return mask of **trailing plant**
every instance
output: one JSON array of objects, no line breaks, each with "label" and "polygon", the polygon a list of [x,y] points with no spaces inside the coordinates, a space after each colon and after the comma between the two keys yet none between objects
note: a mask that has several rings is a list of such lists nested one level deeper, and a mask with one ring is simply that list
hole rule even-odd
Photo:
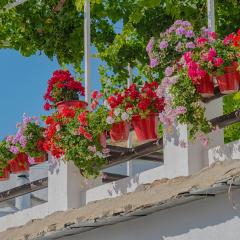
[{"label": "trailing plant", "polygon": [[45,133],[46,138],[44,145],[44,150],[51,152],[54,157],[59,158],[63,158],[66,160],[72,160],[78,168],[80,168],[82,174],[87,177],[90,176],[94,176],[98,175],[101,168],[105,163],[105,159],[109,151],[104,144],[102,146],[100,141],[101,135],[111,128],[106,121],[107,113],[104,107],[100,107],[93,112],[81,109],[71,108],[65,108],[61,113],[55,112],[53,115],[46,118],[45,122],[47,126]]},{"label": "trailing plant", "polygon": [[164,32],[160,33],[160,37],[156,38],[151,38],[147,45],[146,50],[149,56],[150,60],[150,68],[159,73],[158,79],[160,79],[164,76],[163,73],[167,66],[171,65],[179,61],[183,53],[190,49],[195,48],[195,34],[192,26],[190,22],[181,20],[178,20],[170,27]]}]

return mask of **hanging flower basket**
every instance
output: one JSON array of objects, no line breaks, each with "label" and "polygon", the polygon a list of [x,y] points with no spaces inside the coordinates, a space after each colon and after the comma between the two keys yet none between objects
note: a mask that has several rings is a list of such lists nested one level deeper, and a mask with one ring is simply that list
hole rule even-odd
[{"label": "hanging flower basket", "polygon": [[88,104],[86,102],[79,100],[71,100],[67,101],[63,101],[56,103],[58,111],[60,112],[58,113],[62,113],[64,109],[69,108],[73,108],[77,109],[75,108],[82,109],[86,109],[86,108]]},{"label": "hanging flower basket", "polygon": [[42,156],[33,158],[34,164],[40,164],[46,161],[47,159],[47,154],[43,154]]},{"label": "hanging flower basket", "polygon": [[204,78],[201,79],[200,83],[196,85],[197,91],[203,98],[207,98],[213,96],[214,96],[214,87],[212,79],[212,77],[209,77],[211,76],[207,74]]},{"label": "hanging flower basket", "polygon": [[9,179],[10,177],[10,173],[9,166],[5,168],[4,168],[0,174],[0,181],[5,181]]},{"label": "hanging flower basket", "polygon": [[138,115],[133,116],[132,120],[132,124],[133,126],[138,139],[138,141],[154,140],[157,139],[157,114],[155,113],[151,113],[145,118],[144,119],[142,118]]},{"label": "hanging flower basket", "polygon": [[230,66],[228,66],[224,68],[224,74],[219,76],[216,76],[219,88],[221,93],[224,94],[230,94],[238,91],[239,87],[239,74],[236,68],[236,66],[234,63]]},{"label": "hanging flower basket", "polygon": [[112,126],[112,127],[110,131],[110,135],[112,142],[119,142],[126,141],[128,138],[130,127],[128,123],[123,121],[119,123],[114,123]]},{"label": "hanging flower basket", "polygon": [[18,153],[16,157],[9,162],[10,170],[11,172],[15,174],[17,173],[26,172],[24,171],[29,171],[29,167],[28,156],[24,153]]}]

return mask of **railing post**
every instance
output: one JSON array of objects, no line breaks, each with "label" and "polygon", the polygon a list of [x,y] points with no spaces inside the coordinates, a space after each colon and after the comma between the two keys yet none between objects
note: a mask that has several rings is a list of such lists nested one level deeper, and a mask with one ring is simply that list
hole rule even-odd
[{"label": "railing post", "polygon": [[[128,176],[132,176],[133,174],[133,161],[131,160],[127,162],[127,174]],[[132,69],[130,64],[128,64],[128,71],[129,75],[128,79],[128,83],[127,84],[129,88],[132,83]],[[132,148],[132,134],[130,131],[128,140],[127,145],[128,148]]]}]

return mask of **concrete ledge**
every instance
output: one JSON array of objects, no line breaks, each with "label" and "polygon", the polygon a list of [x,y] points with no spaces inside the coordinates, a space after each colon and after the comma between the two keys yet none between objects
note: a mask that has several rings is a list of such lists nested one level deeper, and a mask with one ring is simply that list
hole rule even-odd
[{"label": "concrete ledge", "polygon": [[40,219],[45,217],[49,214],[48,207],[48,203],[44,203],[44,204],[39,205],[31,208],[16,212],[17,213],[10,214],[0,218],[0,232],[4,231],[10,228],[21,226],[35,219]]}]

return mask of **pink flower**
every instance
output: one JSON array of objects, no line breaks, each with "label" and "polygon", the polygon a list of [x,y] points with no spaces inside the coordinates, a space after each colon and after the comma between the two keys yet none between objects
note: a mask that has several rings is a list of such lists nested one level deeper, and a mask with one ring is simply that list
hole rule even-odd
[{"label": "pink flower", "polygon": [[208,54],[208,61],[213,61],[213,58],[216,57],[217,53],[215,49],[214,48],[210,48]]},{"label": "pink flower", "polygon": [[216,67],[217,67],[221,66],[224,62],[224,61],[220,56],[219,58],[215,58],[213,61],[213,65]]},{"label": "pink flower", "polygon": [[198,46],[203,47],[207,41],[207,39],[203,37],[199,37],[199,39],[198,37],[196,41]]},{"label": "pink flower", "polygon": [[191,61],[192,61],[191,56],[191,52],[185,52],[184,55],[184,60],[185,60],[187,64]]}]

